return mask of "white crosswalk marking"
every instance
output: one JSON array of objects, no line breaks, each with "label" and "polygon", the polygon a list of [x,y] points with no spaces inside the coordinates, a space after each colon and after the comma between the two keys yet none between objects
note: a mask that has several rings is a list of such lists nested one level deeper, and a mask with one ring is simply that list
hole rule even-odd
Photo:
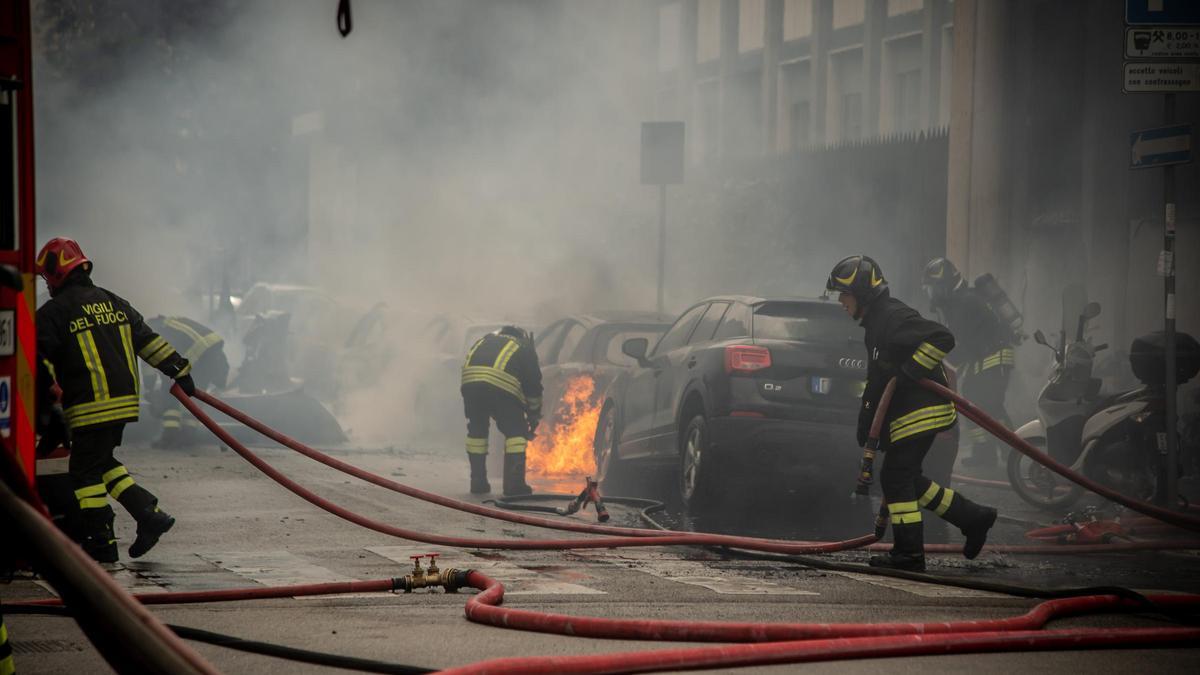
[{"label": "white crosswalk marking", "polygon": [[901,591],[924,597],[937,598],[1010,598],[1008,595],[979,590],[928,583],[896,578],[865,574],[836,571],[830,573],[873,585]]},{"label": "white crosswalk marking", "polygon": [[[574,552],[568,555],[585,559],[616,564],[674,582],[706,588],[720,594],[749,595],[820,595],[816,592],[787,586],[763,579],[756,579],[740,574],[715,575],[711,564],[707,562],[684,560],[670,553],[635,548],[635,549]],[[747,570],[759,567],[757,563],[747,562],[740,565]]]},{"label": "white crosswalk marking", "polygon": [[[409,556],[439,553],[438,566],[443,569],[453,567],[461,569],[475,569],[504,584],[506,596],[544,594],[578,595],[583,594],[604,594],[605,592],[567,581],[558,580],[536,569],[527,568],[506,560],[485,560],[476,558],[466,551],[460,549],[418,548],[398,546],[367,547],[370,552],[405,565],[403,574],[408,574],[412,562]],[[423,567],[429,563],[427,559],[422,561]]]}]

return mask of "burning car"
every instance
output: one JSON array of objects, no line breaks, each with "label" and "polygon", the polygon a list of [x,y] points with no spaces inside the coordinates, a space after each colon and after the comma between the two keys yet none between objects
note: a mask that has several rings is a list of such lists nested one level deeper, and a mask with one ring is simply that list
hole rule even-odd
[{"label": "burning car", "polygon": [[636,361],[621,352],[621,344],[632,338],[657,339],[671,325],[656,314],[645,312],[612,312],[568,316],[552,323],[536,337],[536,346],[543,377],[545,409],[545,420],[540,436],[529,446],[527,471],[532,478],[568,479],[594,475],[593,437],[599,415],[602,394],[621,371],[637,365]]},{"label": "burning car", "polygon": [[598,473],[611,485],[627,476],[633,465],[673,466],[680,498],[687,507],[699,507],[729,492],[728,477],[736,467],[753,467],[757,477],[787,476],[789,485],[805,485],[815,489],[835,481],[852,486],[859,454],[854,444],[857,415],[867,364],[857,329],[836,303],[812,299],[776,299],[728,295],[699,302],[683,313],[652,348],[644,336],[624,341],[621,350],[639,364],[619,374],[605,395],[593,444]]}]

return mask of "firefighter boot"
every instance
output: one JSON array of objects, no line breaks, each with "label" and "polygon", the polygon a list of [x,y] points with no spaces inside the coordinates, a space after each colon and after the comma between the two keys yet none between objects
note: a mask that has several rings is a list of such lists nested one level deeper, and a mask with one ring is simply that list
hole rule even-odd
[{"label": "firefighter boot", "polygon": [[998,513],[995,508],[983,506],[972,502],[960,493],[955,493],[949,506],[942,517],[952,525],[957,526],[966,538],[963,548],[963,555],[968,559],[973,559],[978,556],[987,539],[988,533],[996,521]]},{"label": "firefighter boot", "polygon": [[160,537],[172,528],[176,520],[155,506],[152,510],[147,511],[137,518],[137,537],[129,549],[130,558],[138,558],[145,554],[157,543]]},{"label": "firefighter boot", "polygon": [[486,464],[487,454],[468,453],[470,464],[470,492],[473,494],[485,494],[490,492],[490,485],[487,479],[487,473]]},{"label": "firefighter boot", "polygon": [[924,572],[926,568],[925,563],[923,533],[923,523],[919,521],[914,523],[892,523],[893,547],[890,553],[881,555],[872,556],[869,561],[870,566],[894,569],[913,572]]},{"label": "firefighter boot", "polygon": [[91,557],[96,561],[102,563],[114,563],[118,561],[119,557],[113,525],[115,515],[111,507],[106,505],[102,508],[93,508],[83,509],[80,516],[81,532],[80,546]]},{"label": "firefighter boot", "polygon": [[519,453],[505,453],[503,496],[507,497],[529,495],[534,491],[525,481],[526,455],[523,451]]}]

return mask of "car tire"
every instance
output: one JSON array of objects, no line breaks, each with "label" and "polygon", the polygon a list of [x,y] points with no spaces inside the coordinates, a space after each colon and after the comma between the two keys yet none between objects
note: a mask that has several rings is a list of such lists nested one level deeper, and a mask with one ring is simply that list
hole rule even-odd
[{"label": "car tire", "polygon": [[615,404],[611,400],[605,402],[598,420],[593,442],[594,459],[596,468],[596,479],[606,490],[616,487],[620,487],[627,478],[626,463],[621,460],[617,453],[619,438],[619,420]]},{"label": "car tire", "polygon": [[706,418],[701,414],[696,414],[684,425],[680,437],[680,453],[678,479],[678,490],[682,505],[689,511],[698,511],[712,505],[716,497],[716,477],[719,472],[711,448]]}]

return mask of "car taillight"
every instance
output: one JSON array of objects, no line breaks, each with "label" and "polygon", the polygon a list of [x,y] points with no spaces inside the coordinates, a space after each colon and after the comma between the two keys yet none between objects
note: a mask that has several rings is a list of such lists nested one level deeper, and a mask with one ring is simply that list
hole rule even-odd
[{"label": "car taillight", "polygon": [[771,358],[769,350],[763,347],[744,345],[734,345],[725,348],[725,373],[749,373],[771,367]]}]

